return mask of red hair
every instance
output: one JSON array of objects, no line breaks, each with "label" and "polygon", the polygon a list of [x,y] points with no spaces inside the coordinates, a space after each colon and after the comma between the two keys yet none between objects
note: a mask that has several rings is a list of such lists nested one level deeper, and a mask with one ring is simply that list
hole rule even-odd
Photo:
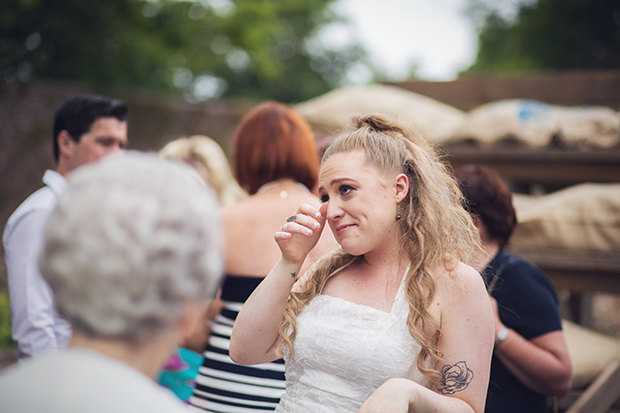
[{"label": "red hair", "polygon": [[309,188],[313,188],[317,182],[319,165],[317,150],[312,131],[308,123],[290,107],[276,102],[266,102],[257,106],[244,116],[237,128],[232,139],[233,161],[233,168],[235,176],[240,185],[250,194],[254,194],[263,184],[283,178],[290,178],[305,185]]},{"label": "red hair", "polygon": [[506,245],[517,222],[516,213],[512,201],[512,194],[497,172],[491,168],[481,165],[465,165],[455,171],[455,176],[467,201],[467,208],[472,216],[479,216],[489,237],[502,245]]}]

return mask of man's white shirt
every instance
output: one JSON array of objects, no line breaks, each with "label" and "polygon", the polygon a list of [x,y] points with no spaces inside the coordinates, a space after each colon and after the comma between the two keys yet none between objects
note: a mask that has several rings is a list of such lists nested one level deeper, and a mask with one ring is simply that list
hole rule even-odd
[{"label": "man's white shirt", "polygon": [[38,258],[43,242],[44,229],[48,219],[55,207],[61,194],[65,190],[67,183],[64,177],[52,170],[46,170],[43,180],[46,186],[33,193],[16,209],[7,222],[3,235],[12,320],[12,336],[17,345],[18,359],[22,361],[30,357],[54,351],[67,346],[71,336],[71,328],[68,322],[60,317],[55,310],[53,293],[39,271]]}]

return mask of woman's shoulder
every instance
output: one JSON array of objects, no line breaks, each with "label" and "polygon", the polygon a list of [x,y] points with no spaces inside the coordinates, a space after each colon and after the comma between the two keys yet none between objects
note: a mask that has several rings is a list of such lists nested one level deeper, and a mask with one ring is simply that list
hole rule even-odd
[{"label": "woman's shoulder", "polygon": [[276,196],[267,196],[253,195],[248,197],[233,205],[222,208],[222,212],[226,213],[232,211],[255,207],[261,205],[271,205],[285,207],[289,209],[293,207],[296,208],[305,203],[309,204],[318,208],[321,203],[320,199],[315,195],[311,193],[292,193],[283,198]]},{"label": "woman's shoulder", "polygon": [[453,261],[445,265],[437,265],[435,280],[438,293],[445,297],[455,300],[471,300],[472,296],[479,298],[486,298],[486,287],[483,279],[479,272],[472,267],[460,261]]}]

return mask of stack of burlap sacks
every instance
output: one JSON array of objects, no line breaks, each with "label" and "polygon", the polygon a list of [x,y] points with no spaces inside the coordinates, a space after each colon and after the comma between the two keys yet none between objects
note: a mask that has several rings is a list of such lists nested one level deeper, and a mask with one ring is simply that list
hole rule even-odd
[{"label": "stack of burlap sacks", "polygon": [[439,144],[473,140],[482,145],[495,143],[502,140],[512,140],[533,147],[544,147],[553,141],[560,146],[609,148],[620,144],[620,117],[618,112],[607,107],[591,106],[566,107],[550,105],[538,101],[523,99],[502,100],[482,105],[468,112],[463,111],[430,98],[398,87],[377,85],[336,89],[326,94],[299,104],[294,107],[312,126],[319,135],[334,134],[346,124],[352,115],[379,113],[394,116],[404,123],[420,131],[431,141]]},{"label": "stack of burlap sacks", "polygon": [[[551,194],[538,197],[516,194],[513,198],[519,222],[510,241],[511,246],[520,247],[553,249],[578,252],[587,251],[602,251],[620,254],[620,183],[618,184],[584,184],[573,186]],[[615,358],[620,356],[620,340],[593,332],[568,321],[563,321],[573,368],[573,387],[581,387],[586,385]]]}]

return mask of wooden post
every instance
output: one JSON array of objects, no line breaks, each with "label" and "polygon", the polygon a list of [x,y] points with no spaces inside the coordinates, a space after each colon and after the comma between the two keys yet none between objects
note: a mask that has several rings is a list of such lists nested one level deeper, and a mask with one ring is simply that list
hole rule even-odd
[{"label": "wooden post", "polygon": [[599,375],[595,380],[581,395],[575,402],[565,413],[603,413],[607,412],[614,402],[620,399],[620,357],[608,365]]}]

